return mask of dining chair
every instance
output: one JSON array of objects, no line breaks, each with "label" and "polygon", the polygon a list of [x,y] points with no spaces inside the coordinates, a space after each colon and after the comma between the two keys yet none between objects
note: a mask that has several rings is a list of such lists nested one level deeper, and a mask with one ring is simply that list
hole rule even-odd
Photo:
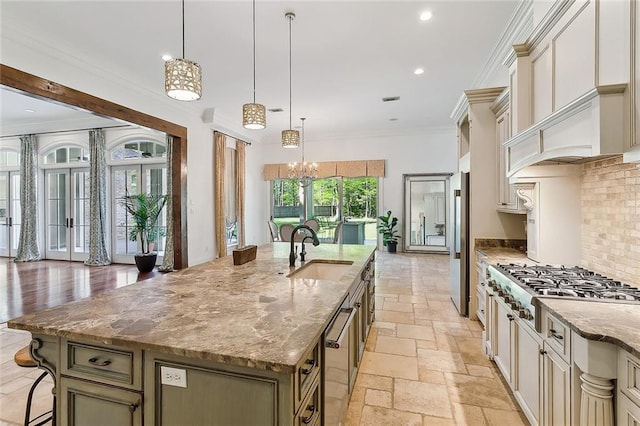
[{"label": "dining chair", "polygon": [[313,218],[305,221],[304,224],[310,227],[314,232],[318,233],[319,227],[319,221],[314,218]]},{"label": "dining chair", "polygon": [[268,225],[271,237],[271,241],[276,241],[280,240],[278,227],[276,223],[272,220],[268,220]]},{"label": "dining chair", "polygon": [[291,224],[282,224],[280,227],[280,241],[291,241],[291,234],[294,228],[295,227]]},{"label": "dining chair", "polygon": [[343,222],[341,221],[339,222],[338,222],[334,231],[333,244],[338,244],[342,243],[342,236]]}]

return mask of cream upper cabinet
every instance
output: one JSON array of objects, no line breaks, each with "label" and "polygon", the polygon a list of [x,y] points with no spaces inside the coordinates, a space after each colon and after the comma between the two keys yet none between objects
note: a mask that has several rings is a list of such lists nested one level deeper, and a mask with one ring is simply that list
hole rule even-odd
[{"label": "cream upper cabinet", "polygon": [[543,13],[536,21],[536,27],[525,43],[515,45],[504,63],[509,67],[510,103],[509,107],[511,134],[506,144],[507,174],[511,176],[522,168],[548,160],[564,162],[572,162],[580,158],[622,154],[633,146],[631,134],[640,112],[635,81],[631,79],[639,63],[630,52],[638,52],[638,38],[634,30],[639,17],[638,7],[633,0],[606,1],[600,0],[555,1],[551,6],[538,9]]},{"label": "cream upper cabinet", "polygon": [[526,210],[523,205],[522,201],[516,196],[516,187],[510,183],[507,177],[508,166],[507,157],[507,152],[503,143],[509,139],[511,133],[510,129],[511,125],[509,103],[509,90],[505,89],[501,95],[496,99],[490,107],[496,117],[496,142],[495,146],[498,163],[496,182],[497,186],[496,193],[497,210],[501,212],[526,214]]}]

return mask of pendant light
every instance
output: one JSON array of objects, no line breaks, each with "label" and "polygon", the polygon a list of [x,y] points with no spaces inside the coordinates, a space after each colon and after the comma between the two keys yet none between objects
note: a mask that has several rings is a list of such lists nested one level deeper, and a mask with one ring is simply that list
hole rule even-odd
[{"label": "pendant light", "polygon": [[255,22],[255,0],[253,0],[253,76],[253,103],[248,103],[243,105],[243,127],[247,129],[258,130],[266,128],[266,117],[265,106],[261,104],[256,104],[255,99],[256,73],[256,66],[255,53],[256,49]]},{"label": "pendant light", "polygon": [[185,59],[184,0],[182,0],[182,58],[171,59],[165,62],[165,91],[168,96],[177,100],[190,101],[200,99],[202,91],[201,76],[201,66],[190,60]]},{"label": "pendant light", "polygon": [[292,125],[291,92],[292,85],[291,81],[291,71],[292,67],[291,52],[292,52],[291,45],[291,23],[295,18],[295,14],[292,12],[288,12],[284,15],[289,21],[289,116],[289,130],[282,130],[282,146],[285,148],[296,148],[299,146],[300,136],[298,131],[292,129]]}]

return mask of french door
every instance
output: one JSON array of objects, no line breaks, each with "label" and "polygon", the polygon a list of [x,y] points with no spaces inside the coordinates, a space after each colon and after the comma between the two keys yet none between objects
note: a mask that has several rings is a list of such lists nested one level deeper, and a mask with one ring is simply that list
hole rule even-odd
[{"label": "french door", "polygon": [[19,240],[21,220],[20,193],[20,175],[19,171],[8,171],[4,172],[0,172],[0,256],[13,257],[16,255]]},{"label": "french door", "polygon": [[49,259],[83,261],[88,258],[89,244],[89,187],[90,177],[88,168],[75,168],[71,169],[54,169],[46,171],[46,245],[45,256]]},{"label": "french door", "polygon": [[[134,263],[133,255],[140,251],[139,241],[131,241],[129,237],[133,224],[132,219],[122,204],[127,195],[136,195],[142,193],[157,195],[167,195],[167,176],[166,163],[161,164],[130,165],[124,166],[113,166],[111,175],[112,181],[111,187],[113,204],[112,213],[112,260],[117,263]],[[166,227],[166,206],[162,211],[158,220],[159,233],[161,237],[155,243],[154,251],[158,253],[157,263],[161,263],[164,254]]]}]

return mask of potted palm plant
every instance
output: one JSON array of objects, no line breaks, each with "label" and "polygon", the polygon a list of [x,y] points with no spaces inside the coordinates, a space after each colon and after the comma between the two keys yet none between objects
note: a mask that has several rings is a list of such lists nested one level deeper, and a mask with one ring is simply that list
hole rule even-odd
[{"label": "potted palm plant", "polygon": [[377,226],[378,232],[382,235],[383,239],[383,245],[387,247],[387,251],[394,254],[397,250],[397,244],[400,237],[398,234],[397,227],[398,220],[397,217],[392,217],[392,212],[389,210],[386,215],[380,216],[378,218],[380,222]]},{"label": "potted palm plant", "polygon": [[153,251],[155,243],[162,233],[157,224],[159,216],[166,203],[167,196],[141,193],[136,195],[126,195],[122,202],[124,207],[134,220],[129,232],[129,239],[132,241],[140,241],[142,250],[134,255],[135,262],[140,272],[151,272],[155,266],[157,258],[157,252]]}]

